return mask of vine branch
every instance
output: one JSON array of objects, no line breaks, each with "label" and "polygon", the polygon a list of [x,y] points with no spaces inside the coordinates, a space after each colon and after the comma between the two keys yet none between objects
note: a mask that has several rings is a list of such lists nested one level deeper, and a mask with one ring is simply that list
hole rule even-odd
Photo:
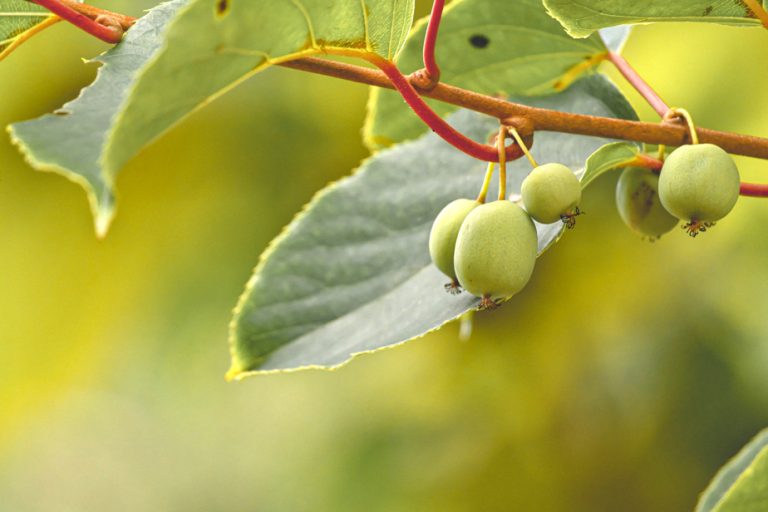
[{"label": "vine branch", "polygon": [[434,0],[426,32],[423,48],[423,53],[424,69],[427,79],[433,84],[439,83],[440,71],[435,55],[437,37],[442,16],[445,0]]},{"label": "vine branch", "polygon": [[[463,135],[452,127],[429,107],[412,84],[400,71],[395,64],[371,53],[367,58],[370,62],[378,67],[385,76],[385,80],[399,92],[410,107],[436,134],[458,149],[475,158],[486,161],[499,161],[499,152],[496,147],[479,143]],[[516,159],[523,155],[521,150],[517,145],[506,148],[506,158],[510,160]]]},{"label": "vine branch", "polygon": [[[429,90],[417,90],[406,80],[407,86],[398,78],[399,87],[412,91],[410,101],[422,101],[421,95],[501,119],[526,118],[533,130],[558,132],[610,138],[673,146],[678,146],[691,143],[690,136],[687,126],[676,124],[660,124],[569,113],[528,106],[485,95],[442,83]],[[285,67],[311,72],[384,88],[396,89],[385,72],[364,67],[312,57],[307,57],[279,64]],[[764,138],[702,128],[696,128],[700,141],[715,144],[732,154],[768,159],[768,139]],[[436,129],[432,122],[423,118],[431,128]],[[433,111],[439,121],[444,122]],[[493,160],[498,160],[494,154]]]},{"label": "vine branch", "polygon": [[107,43],[115,44],[120,42],[125,31],[136,22],[135,18],[105,10],[71,0],[29,0],[32,2],[45,8],[60,18],[72,24]]}]

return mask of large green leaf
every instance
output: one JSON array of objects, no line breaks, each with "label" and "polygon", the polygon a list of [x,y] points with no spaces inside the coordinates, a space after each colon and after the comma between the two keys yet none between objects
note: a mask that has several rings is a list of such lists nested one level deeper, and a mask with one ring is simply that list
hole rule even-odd
[{"label": "large green leaf", "polygon": [[55,18],[49,11],[33,3],[23,0],[0,0],[0,60],[5,57],[11,48],[30,34],[48,24]]},{"label": "large green leaf", "polygon": [[326,52],[373,53],[386,58],[394,58],[405,39],[412,20],[413,0],[260,0],[238,1],[206,0],[173,0],[154,9],[128,31],[122,43],[97,60],[104,64],[95,83],[83,91],[79,98],[67,104],[58,113],[12,126],[12,135],[34,167],[60,172],[86,187],[96,215],[97,231],[103,235],[112,219],[114,206],[114,182],[121,167],[143,147],[194,110],[204,105],[248,76],[270,65],[302,56]]},{"label": "large green leaf", "polygon": [[[238,378],[255,371],[338,366],[356,354],[395,345],[426,333],[478,305],[478,300],[466,293],[453,297],[442,289],[447,279],[430,263],[427,246],[430,225],[441,208],[455,198],[476,196],[486,165],[452,148],[432,133],[380,152],[363,163],[354,175],[324,189],[269,247],[260,262],[240,302],[232,323],[231,342],[233,362],[229,378]],[[537,106],[598,115],[635,117],[630,107],[603,76],[593,76],[579,82],[561,95],[522,101]],[[607,140],[598,138],[543,132],[537,133],[533,152],[541,162],[558,161],[577,169],[583,166],[587,157]],[[499,127],[493,119],[462,110],[449,118],[458,129],[477,140],[484,140]],[[509,164],[509,190],[518,192],[523,177],[531,170],[527,160],[521,159]],[[541,252],[562,234],[562,224],[537,225]]]},{"label": "large green leaf", "polygon": [[730,461],[721,469],[702,495],[696,508],[696,512],[762,512],[768,509],[768,428],[759,434],[749,443]]},{"label": "large green leaf", "polygon": [[[552,94],[563,87],[556,87],[559,80],[573,68],[608,50],[597,35],[585,40],[576,40],[568,36],[559,24],[547,14],[540,0],[456,0],[446,9],[440,28],[436,56],[441,69],[441,81],[481,93],[526,96]],[[398,94],[391,90],[372,89],[365,131],[366,143],[373,148],[385,147],[393,143],[414,138],[427,130],[424,124],[407,108]],[[422,67],[422,46],[426,29],[426,19],[419,22],[410,35],[398,60],[399,67],[406,73]],[[441,116],[455,110],[453,106],[435,101],[427,101]]]},{"label": "large green leaf", "polygon": [[643,1],[631,0],[543,0],[544,4],[552,16],[562,23],[568,33],[575,37],[585,37],[602,28],[625,24],[631,24],[670,21],[683,21],[706,22],[755,27],[761,24],[741,1],[685,0],[647,0]]}]

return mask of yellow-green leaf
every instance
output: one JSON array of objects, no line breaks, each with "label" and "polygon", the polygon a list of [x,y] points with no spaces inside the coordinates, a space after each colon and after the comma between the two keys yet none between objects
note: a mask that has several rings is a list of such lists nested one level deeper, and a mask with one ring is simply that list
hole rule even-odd
[{"label": "yellow-green leaf", "polygon": [[139,150],[196,109],[202,107],[247,77],[271,65],[307,55],[331,52],[354,54],[372,53],[390,60],[397,55],[412,23],[413,0],[247,0],[173,0],[155,8],[128,31],[122,42],[97,60],[104,64],[95,83],[84,90],[79,98],[65,105],[57,114],[13,125],[12,136],[34,167],[59,172],[85,186],[96,215],[97,232],[104,234],[114,214],[114,182],[119,171]]},{"label": "yellow-green leaf", "polygon": [[553,17],[560,21],[570,35],[577,37],[585,37],[602,28],[620,25],[669,21],[680,22],[689,21],[718,23],[739,26],[761,26],[759,22],[742,1],[683,0],[544,0],[544,4]]},{"label": "yellow-green leaf", "polygon": [[696,512],[762,512],[768,509],[768,428],[749,442],[745,447],[724,466],[720,470],[702,495],[696,508]]}]

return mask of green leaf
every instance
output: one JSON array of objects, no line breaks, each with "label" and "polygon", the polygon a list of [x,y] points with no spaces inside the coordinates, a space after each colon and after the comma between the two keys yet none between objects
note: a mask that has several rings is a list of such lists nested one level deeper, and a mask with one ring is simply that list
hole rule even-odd
[{"label": "green leaf", "polygon": [[643,1],[631,0],[544,0],[544,4],[551,15],[559,21],[572,36],[581,38],[589,36],[597,30],[618,25],[669,21],[680,22],[686,21],[699,22],[707,22],[750,27],[760,26],[760,23],[743,3],[739,1],[716,2],[712,0],[647,0]]},{"label": "green leaf", "polygon": [[768,428],[759,434],[719,471],[702,495],[696,508],[696,512],[762,512],[768,509]]},{"label": "green leaf", "polygon": [[[453,297],[442,289],[447,280],[430,262],[427,245],[430,227],[439,210],[454,198],[476,196],[487,165],[455,150],[431,132],[418,139],[381,151],[369,159],[351,176],[322,190],[265,252],[236,310],[231,332],[232,368],[227,376],[236,379],[257,371],[339,366],[355,355],[395,345],[430,332],[478,305],[478,300],[466,293]],[[521,101],[532,105],[611,117],[620,112],[635,118],[629,106],[603,76],[593,76],[582,80],[560,95]],[[544,132],[537,133],[533,153],[542,161],[559,161],[575,169],[582,167],[587,156],[608,141],[604,139]],[[462,109],[449,119],[459,130],[476,140],[484,140],[498,129],[497,121]],[[526,159],[510,162],[508,189],[515,193],[531,168]],[[538,226],[540,253],[562,235],[562,223]]]},{"label": "green leaf", "polygon": [[[583,40],[575,40],[567,35],[559,24],[546,13],[540,0],[456,0],[446,8],[440,28],[436,56],[441,69],[441,81],[481,93],[507,96],[514,95],[528,96],[553,94],[578,77],[579,73],[588,71],[594,67],[589,60],[607,51],[599,36]],[[372,148],[379,148],[417,137],[428,129],[408,108],[396,92],[382,89],[372,89],[364,134],[367,145]],[[422,46],[426,29],[426,18],[419,22],[410,35],[398,60],[399,68],[406,73],[422,68]],[[428,99],[431,107],[443,117],[457,107]],[[558,82],[567,74],[568,78],[558,86]]]},{"label": "green leaf", "polygon": [[11,126],[12,137],[36,168],[56,171],[83,185],[88,192],[96,217],[97,233],[105,234],[114,213],[114,184],[119,171],[139,150],[196,109],[206,104],[245,78],[273,64],[324,51],[363,55],[373,53],[386,58],[394,58],[404,41],[412,21],[413,0],[252,0],[246,1],[196,0],[173,0],[154,9],[128,31],[122,43],[98,59],[103,65],[95,83],[84,90],[79,98],[67,104],[56,114]]},{"label": "green leaf", "polygon": [[0,0],[0,61],[4,58],[22,42],[38,31],[53,23],[57,18],[44,8],[25,0]]},{"label": "green leaf", "polygon": [[581,178],[582,189],[586,188],[592,181],[604,173],[613,169],[630,166],[637,160],[640,150],[638,144],[627,142],[616,142],[605,145],[590,155],[586,162],[584,174]]}]

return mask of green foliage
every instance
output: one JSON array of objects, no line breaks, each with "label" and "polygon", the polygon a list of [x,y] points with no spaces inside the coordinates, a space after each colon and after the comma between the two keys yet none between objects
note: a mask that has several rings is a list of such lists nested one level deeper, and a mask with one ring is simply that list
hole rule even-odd
[{"label": "green foliage", "polygon": [[640,153],[638,144],[627,142],[614,142],[601,147],[591,155],[586,161],[584,173],[580,180],[583,188],[587,187],[590,183],[604,173],[613,169],[630,165],[635,161]]},{"label": "green foliage", "polygon": [[[552,94],[560,90],[556,85],[572,68],[607,50],[598,35],[582,40],[573,40],[545,11],[540,0],[462,0],[453,2],[447,7],[441,24],[436,54],[441,70],[441,80],[446,83],[482,93],[491,94],[530,96]],[[399,141],[411,139],[425,132],[427,128],[404,104],[397,92],[372,88],[365,130],[366,143],[373,148],[385,147]],[[398,61],[399,67],[406,73],[422,68],[422,46],[426,29],[426,19],[422,19],[410,34]],[[457,108],[445,103],[427,100],[431,107],[443,116]],[[581,72],[592,70],[589,66]]]},{"label": "green foliage", "polygon": [[[129,102],[129,98],[146,63],[156,56],[163,44],[163,28],[184,4],[186,0],[175,0],[155,8],[142,18],[126,34],[122,43],[94,61],[104,64],[94,83],[83,91],[77,99],[66,104],[54,114],[48,114],[38,119],[14,124],[10,128],[12,140],[19,145],[29,163],[36,168],[60,173],[79,184],[86,190],[95,218],[97,233],[104,236],[114,215],[114,185],[117,169],[107,164],[111,139],[115,129],[122,121],[121,113]],[[137,133],[134,140],[148,140],[147,134]]]},{"label": "green foliage", "polygon": [[[430,228],[438,212],[451,200],[477,194],[486,165],[452,149],[432,133],[381,152],[366,161],[354,175],[327,188],[298,216],[262,257],[236,312],[231,339],[233,366],[229,377],[240,377],[253,370],[282,370],[313,366],[338,366],[354,355],[389,346],[423,335],[478,305],[477,299],[466,294],[452,296],[444,292],[445,277],[431,264],[427,248]],[[633,111],[604,78],[596,76],[584,79],[560,95],[525,101],[531,105],[613,117]],[[585,158],[604,143],[604,139],[552,133],[538,133],[534,150],[574,168],[582,167]],[[463,111],[450,118],[456,128],[481,141],[496,130],[497,124],[486,117]],[[518,191],[531,166],[524,159],[509,163],[508,191]],[[563,226],[559,224],[537,225],[540,254],[562,235]]]},{"label": "green foliage", "polygon": [[[766,379],[758,347],[764,346],[764,284],[753,276],[763,268],[765,244],[753,231],[760,209],[716,251],[658,254],[614,247],[603,234],[542,263],[549,272],[527,299],[506,310],[513,321],[484,328],[474,344],[422,343],[419,359],[373,358],[332,379],[316,373],[265,382],[262,392],[243,397],[201,379],[217,352],[211,340],[230,306],[217,293],[223,280],[239,281],[236,251],[222,249],[225,231],[245,249],[242,238],[273,231],[273,190],[306,185],[307,178],[337,167],[316,151],[290,177],[274,175],[292,141],[272,152],[269,168],[254,187],[241,186],[250,171],[232,171],[230,189],[208,180],[211,170],[243,168],[237,144],[266,139],[269,130],[307,141],[322,121],[325,135],[338,136],[338,119],[323,97],[324,116],[301,110],[299,129],[283,130],[276,114],[257,136],[247,121],[218,138],[203,164],[185,151],[191,144],[185,132],[166,154],[174,165],[163,187],[150,180],[140,183],[159,211],[172,204],[174,222],[157,223],[147,212],[127,245],[99,244],[82,251],[87,236],[56,216],[55,208],[14,197],[13,172],[3,186],[8,296],[5,300],[8,374],[70,392],[55,379],[73,379],[76,398],[52,409],[49,395],[39,403],[40,426],[32,431],[14,408],[29,398],[12,386],[3,404],[26,437],[19,458],[31,470],[0,471],[11,477],[1,493],[11,509],[71,507],[104,509],[114,504],[114,484],[135,479],[137,492],[123,496],[133,509],[218,507],[223,499],[234,508],[253,499],[268,510],[293,510],[305,506],[354,511],[385,487],[374,509],[429,509],[475,510],[479,499],[493,508],[593,510],[603,508],[655,509],[653,499],[691,499],[691,486],[725,443],[752,421],[764,422],[763,392],[747,400],[741,389],[749,372]],[[375,155],[354,176],[324,190],[266,253],[243,299],[233,330],[234,378],[246,371],[339,365],[351,356],[417,337],[478,303],[470,297],[451,298],[441,291],[443,280],[426,260],[426,236],[432,215],[449,199],[475,193],[484,168],[431,135]],[[273,61],[251,47],[219,46],[223,54],[206,54],[215,39],[251,40],[236,28],[250,22],[228,2],[193,2],[167,30],[175,35],[164,48],[164,27],[186,3],[179,1],[156,8],[104,62],[99,81],[59,116],[16,127],[33,163],[85,183],[102,202],[102,230],[111,214],[112,190],[119,166],[146,142],[234,81],[242,59],[257,70]],[[764,432],[723,469],[702,498],[698,512],[761,512],[768,507],[768,432]],[[530,102],[535,105],[601,115],[634,116],[626,103],[603,79],[589,78],[564,94]],[[604,140],[545,133],[536,135],[535,153],[577,167]],[[343,39],[337,50],[395,55],[395,15],[364,25],[364,39]],[[599,148],[587,159],[582,188],[607,170],[630,165],[640,157],[636,144],[614,143]],[[478,140],[486,140],[496,123],[462,111],[450,120]],[[232,203],[234,197],[260,215],[212,213],[198,203]],[[559,239],[563,226],[538,226],[539,254]],[[81,464],[85,472],[55,472],[84,456],[119,464]],[[510,189],[517,192],[528,163],[510,164]],[[343,30],[350,12],[328,13],[328,31]],[[282,492],[286,478],[309,488],[309,499]],[[82,389],[83,374],[110,376],[95,389]],[[143,449],[136,450],[136,432],[157,432]],[[179,406],[178,393],[199,393],[192,407]],[[324,140],[325,154],[341,154],[343,142]],[[41,475],[53,476],[43,496],[33,490]],[[243,488],[227,471],[257,475]],[[168,194],[195,180],[198,194]],[[320,2],[281,4],[307,13]],[[608,296],[615,314],[594,314]],[[317,459],[335,464],[317,480]],[[509,471],[515,472],[516,486],[529,494],[508,491]],[[316,52],[321,44],[313,44],[284,58]],[[417,368],[412,382],[397,371],[404,367]],[[44,237],[27,228],[40,216]],[[712,294],[706,283],[717,279],[724,292]],[[71,289],[85,290],[81,303],[72,301]],[[574,273],[573,256],[590,260]],[[29,365],[19,365],[17,353],[27,350]],[[321,9],[307,18],[319,23],[327,15]],[[302,90],[294,98],[297,102],[319,92]],[[306,417],[313,417],[318,428],[306,430]],[[694,272],[707,280],[680,280]],[[59,166],[72,160],[79,171]],[[298,472],[292,457],[303,457]],[[741,104],[747,112],[756,99]]]},{"label": "green foliage", "polygon": [[761,512],[768,509],[768,428],[759,434],[719,471],[702,495],[696,508],[696,512]]},{"label": "green foliage", "polygon": [[710,0],[648,0],[644,1],[630,0],[542,0],[548,12],[563,25],[570,35],[581,38],[589,36],[599,29],[626,24],[671,21],[679,22],[684,21],[709,22],[740,26],[753,27],[759,26],[759,22],[742,2],[737,1],[717,2]]},{"label": "green foliage", "polygon": [[412,21],[413,0],[336,1],[331,4],[318,0],[274,3],[269,0],[217,3],[204,0],[174,0],[152,10],[128,32],[123,42],[98,60],[105,64],[96,82],[60,111],[63,115],[47,115],[37,120],[13,125],[11,134],[35,167],[59,172],[85,186],[96,214],[97,232],[106,233],[114,211],[114,183],[121,167],[142,148],[193,111],[211,101],[246,77],[276,63],[323,51],[371,53],[390,59],[395,57],[405,38]]},{"label": "green foliage", "polygon": [[15,43],[27,33],[53,17],[48,10],[26,0],[0,0],[0,60],[6,56],[8,50],[12,50],[11,46]]}]

